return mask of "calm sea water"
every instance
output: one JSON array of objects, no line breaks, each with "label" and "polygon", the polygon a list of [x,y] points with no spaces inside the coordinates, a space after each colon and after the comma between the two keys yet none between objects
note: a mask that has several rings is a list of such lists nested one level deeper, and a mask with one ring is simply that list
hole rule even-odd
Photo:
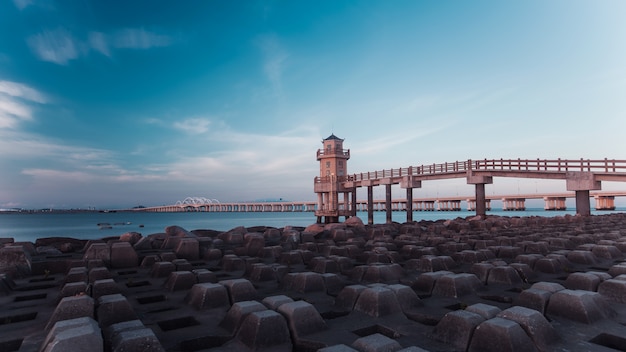
[{"label": "calm sea water", "polygon": [[[134,231],[146,235],[163,232],[165,227],[172,225],[178,225],[188,230],[207,229],[226,231],[239,226],[249,227],[254,226],[270,226],[279,228],[286,226],[307,226],[315,222],[316,218],[312,212],[288,213],[155,213],[133,212],[114,212],[104,213],[95,212],[91,213],[66,213],[60,214],[38,213],[10,213],[0,214],[0,237],[11,237],[18,241],[29,241],[34,242],[37,238],[63,236],[84,239],[97,239],[110,236],[118,236],[127,232]],[[556,216],[575,213],[574,209],[563,211],[545,211],[539,208],[513,212],[497,210],[491,211],[487,214],[505,216]],[[450,212],[436,211],[434,212],[414,212],[413,220],[435,220],[472,216],[476,213],[469,211],[460,211]],[[392,212],[392,220],[402,223],[406,221],[406,212]],[[374,212],[374,223],[384,223],[386,219],[386,212]],[[358,212],[358,216],[367,224],[367,212]],[[100,229],[99,223],[110,223],[111,229]],[[626,208],[618,208],[615,212],[626,212]],[[607,214],[608,212],[591,211],[595,214]]]}]

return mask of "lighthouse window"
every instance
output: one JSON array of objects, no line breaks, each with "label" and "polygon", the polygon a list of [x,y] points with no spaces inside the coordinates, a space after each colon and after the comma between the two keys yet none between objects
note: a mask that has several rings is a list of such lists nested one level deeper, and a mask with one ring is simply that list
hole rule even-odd
[{"label": "lighthouse window", "polygon": [[326,164],[326,168],[330,168],[330,161],[327,161]]},{"label": "lighthouse window", "polygon": [[339,168],[343,168],[343,161],[338,161],[338,166]]}]

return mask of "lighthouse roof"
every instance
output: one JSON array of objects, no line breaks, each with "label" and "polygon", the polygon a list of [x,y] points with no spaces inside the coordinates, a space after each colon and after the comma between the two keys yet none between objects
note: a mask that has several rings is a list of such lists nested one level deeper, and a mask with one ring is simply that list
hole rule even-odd
[{"label": "lighthouse roof", "polygon": [[338,137],[333,134],[330,135],[330,136],[325,139],[326,140],[338,140],[342,141],[344,140]]}]

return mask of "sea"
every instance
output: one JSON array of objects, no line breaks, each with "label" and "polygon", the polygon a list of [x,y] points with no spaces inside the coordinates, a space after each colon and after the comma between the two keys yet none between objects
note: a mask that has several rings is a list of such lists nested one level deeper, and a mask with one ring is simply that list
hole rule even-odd
[{"label": "sea", "polygon": [[[0,213],[0,238],[13,238],[15,242],[29,241],[34,243],[38,238],[53,237],[70,237],[80,239],[97,239],[121,235],[127,232],[136,232],[146,235],[163,232],[167,226],[176,225],[188,230],[205,229],[225,231],[238,227],[266,226],[280,228],[287,226],[307,226],[316,222],[316,218],[313,212],[250,212],[246,213],[224,212],[194,212],[162,213],[118,211],[117,212],[37,213],[15,212]],[[562,216],[567,214],[575,215],[575,209],[560,211],[546,211],[542,208],[528,208],[524,211],[508,211],[496,210],[488,211],[487,215],[518,217],[525,216],[542,216],[547,217]],[[462,218],[474,216],[475,212],[462,210],[460,211],[414,211],[413,221]],[[406,222],[406,211],[393,211],[392,221],[401,223]],[[386,223],[386,213],[382,211],[374,211],[374,224]],[[607,214],[613,212],[626,212],[626,207],[618,208],[614,211],[598,211],[592,210],[592,214]],[[367,212],[358,212],[357,216],[367,223]]]}]

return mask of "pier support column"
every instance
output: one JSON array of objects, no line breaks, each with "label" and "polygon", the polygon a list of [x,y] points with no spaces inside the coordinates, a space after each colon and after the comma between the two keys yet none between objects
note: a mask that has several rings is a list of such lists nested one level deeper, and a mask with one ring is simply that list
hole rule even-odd
[{"label": "pier support column", "polygon": [[373,216],[374,207],[373,196],[373,187],[374,186],[371,185],[367,186],[367,194],[368,200],[367,204],[368,224],[371,224],[370,225],[374,223]]},{"label": "pier support column", "polygon": [[407,222],[413,222],[413,188],[421,188],[421,181],[416,179],[412,176],[406,176],[401,179],[400,184],[400,188],[406,188],[406,202]]},{"label": "pier support column", "polygon": [[386,216],[386,223],[392,223],[392,194],[391,184],[387,184],[385,185],[386,193],[386,200],[385,204]]},{"label": "pier support column", "polygon": [[351,212],[352,216],[356,216],[357,214],[357,199],[356,188],[357,187],[353,188],[351,196],[351,204],[352,202]]},{"label": "pier support column", "polygon": [[594,174],[590,172],[566,172],[566,187],[568,191],[575,191],[576,201],[576,215],[587,216],[591,215],[590,196],[590,190],[601,190],[601,182],[596,180]]},{"label": "pier support column", "polygon": [[596,201],[595,209],[598,210],[615,210],[615,201],[614,203],[615,196],[601,196],[597,195],[596,197],[595,195],[595,203]]},{"label": "pier support column", "polygon": [[486,199],[485,184],[493,184],[493,177],[487,176],[474,175],[470,172],[467,177],[467,183],[475,185],[475,202],[476,215],[478,216],[485,217],[487,208]]}]

